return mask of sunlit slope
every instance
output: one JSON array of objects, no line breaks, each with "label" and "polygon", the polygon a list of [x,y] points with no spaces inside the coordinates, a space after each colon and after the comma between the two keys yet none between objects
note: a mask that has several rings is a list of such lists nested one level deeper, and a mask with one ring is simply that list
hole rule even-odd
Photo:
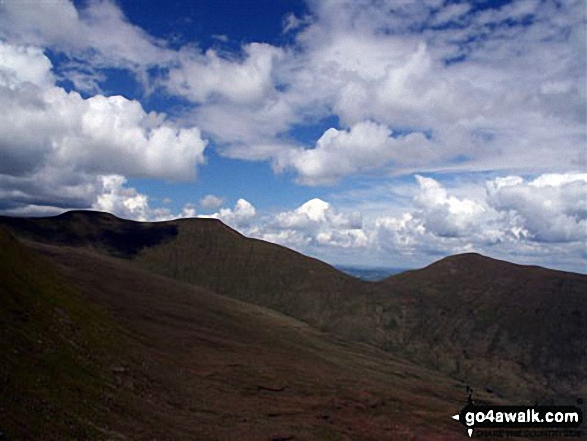
[{"label": "sunlit slope", "polygon": [[342,335],[358,340],[368,341],[372,317],[367,314],[370,291],[368,285],[335,269],[319,260],[313,259],[281,246],[245,237],[215,220],[186,220],[177,222],[178,234],[175,239],[154,247],[144,248],[134,260],[147,269],[181,280],[210,288],[217,292],[277,310],[325,330],[335,330]]}]

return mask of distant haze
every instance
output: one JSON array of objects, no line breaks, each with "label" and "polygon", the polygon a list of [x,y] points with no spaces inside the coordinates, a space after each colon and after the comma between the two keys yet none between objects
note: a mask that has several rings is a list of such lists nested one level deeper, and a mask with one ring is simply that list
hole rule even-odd
[{"label": "distant haze", "polygon": [[363,267],[341,266],[335,265],[335,269],[336,268],[348,274],[366,281],[377,281],[382,280],[393,275],[401,273],[409,269],[403,268],[367,268]]}]

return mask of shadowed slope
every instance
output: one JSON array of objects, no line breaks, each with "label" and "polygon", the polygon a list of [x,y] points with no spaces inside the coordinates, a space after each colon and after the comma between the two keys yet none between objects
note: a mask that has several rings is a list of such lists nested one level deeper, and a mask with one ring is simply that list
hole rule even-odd
[{"label": "shadowed slope", "polygon": [[[516,265],[475,254],[463,254],[446,258],[423,269],[404,273],[382,281],[388,303],[401,306],[401,318],[398,323],[400,338],[396,345],[409,348],[412,357],[424,360],[450,372],[483,380],[491,389],[504,392],[523,384],[517,379],[540,372],[540,378],[535,378],[533,395],[537,396],[551,387],[567,395],[580,395],[586,393],[587,365],[587,276],[531,266]],[[419,350],[423,344],[428,347],[428,351]]]},{"label": "shadowed slope", "polygon": [[165,223],[143,223],[120,219],[109,213],[89,211],[70,211],[54,217],[46,218],[16,218],[0,216],[0,224],[6,226],[21,238],[39,242],[70,246],[78,246],[93,247],[120,257],[131,257],[137,253],[143,248],[153,246],[173,238],[178,234],[176,228],[173,224]]},{"label": "shadowed slope", "polygon": [[[460,440],[462,427],[448,419],[446,409],[458,410],[465,400],[464,385],[364,345],[344,342],[277,313],[142,270],[126,260],[101,255],[91,249],[36,245],[44,258],[36,256],[13,241],[2,249],[1,274],[17,274],[3,279],[11,288],[3,293],[0,314],[5,334],[3,352],[19,351],[2,362],[1,427],[11,439],[54,439],[219,440],[223,439],[256,440],[293,439],[370,440],[375,439]],[[44,260],[49,256],[59,273]],[[69,319],[65,325],[58,322],[62,316]],[[65,312],[55,314],[53,308],[61,308]],[[14,324],[23,314],[28,319]],[[37,349],[39,335],[44,343]]]},{"label": "shadowed slope", "polygon": [[[191,219],[151,224],[125,221],[101,213],[77,212],[69,218],[9,220],[16,234],[31,238],[31,229],[39,228],[35,238],[44,242],[62,244],[62,235],[74,234],[73,244],[120,256],[128,241],[133,244],[133,253],[122,253],[133,263],[147,270],[259,305],[269,307],[350,340],[367,342],[389,351],[397,352],[468,381],[477,382],[506,396],[521,396],[531,401],[549,396],[568,396],[585,391],[587,374],[585,370],[587,276],[533,267],[524,267],[472,254],[449,257],[421,270],[407,272],[377,283],[364,282],[342,273],[326,264],[277,245],[245,237],[216,220]],[[105,241],[101,230],[116,234],[118,245]],[[0,218],[0,223],[8,223],[7,218]],[[148,232],[155,234],[151,242]]]},{"label": "shadowed slope", "polygon": [[97,309],[87,304],[66,279],[57,273],[53,265],[23,247],[4,228],[0,227],[0,349],[2,361],[0,365],[0,431],[4,431],[9,439],[77,439],[98,438],[105,433],[106,403],[113,392],[114,379],[107,366],[117,352],[117,328]]}]

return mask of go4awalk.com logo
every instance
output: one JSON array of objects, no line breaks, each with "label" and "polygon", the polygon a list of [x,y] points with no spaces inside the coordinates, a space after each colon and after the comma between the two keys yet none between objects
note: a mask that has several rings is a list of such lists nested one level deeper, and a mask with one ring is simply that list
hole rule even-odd
[{"label": "go4awalk.com logo", "polygon": [[[514,436],[535,438],[540,437],[581,437],[583,432],[579,429],[583,422],[583,412],[581,408],[576,406],[513,406],[477,405],[470,399],[468,404],[457,414],[451,417],[464,425],[470,437],[510,437]],[[582,405],[582,400],[577,400],[578,405]]]}]

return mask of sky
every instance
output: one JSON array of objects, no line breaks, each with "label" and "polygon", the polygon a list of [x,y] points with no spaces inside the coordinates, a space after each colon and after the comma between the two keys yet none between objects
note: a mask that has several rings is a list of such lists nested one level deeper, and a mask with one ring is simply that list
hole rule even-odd
[{"label": "sky", "polygon": [[47,216],[73,209],[103,210],[131,220],[160,221],[183,217],[215,217],[244,234],[283,245],[334,264],[373,267],[419,268],[450,254],[474,252],[513,262],[587,273],[587,94],[586,3],[582,0],[449,0],[237,0],[147,2],[136,0],[1,0],[0,9],[0,214],[16,216]]}]

